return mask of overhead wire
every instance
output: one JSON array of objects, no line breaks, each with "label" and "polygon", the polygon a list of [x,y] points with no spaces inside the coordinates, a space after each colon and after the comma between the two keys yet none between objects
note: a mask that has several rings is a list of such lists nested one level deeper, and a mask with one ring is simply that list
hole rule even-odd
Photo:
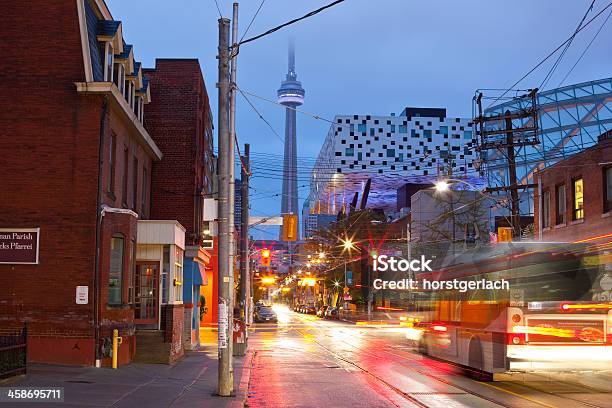
[{"label": "overhead wire", "polygon": [[214,2],[216,6],[219,16],[222,20],[223,16],[222,14],[217,0],[214,0]]},{"label": "overhead wire", "polygon": [[582,59],[602,30],[612,15],[612,10],[611,10],[591,40],[585,48],[579,57],[557,86],[557,88],[561,87],[565,81],[573,71]]},{"label": "overhead wire", "polygon": [[300,21],[313,16],[327,9],[345,1],[346,0],[337,0],[333,2],[310,12],[303,16],[289,21],[266,31],[263,33],[239,42],[238,46],[251,42],[263,37],[271,34],[283,28],[296,23]]},{"label": "overhead wire", "polygon": [[592,0],[590,5],[580,21],[577,27],[562,51],[553,65],[543,80],[539,87],[540,90],[544,90],[549,80],[556,69],[559,65],[565,54],[571,45],[580,28],[588,15],[592,10],[596,0]]},{"label": "overhead wire", "polygon": [[248,32],[259,13],[263,6],[266,0],[262,0],[260,3],[260,4],[249,23],[245,31],[241,37],[239,43],[242,42],[242,41]]},{"label": "overhead wire", "polygon": [[612,2],[610,2],[601,10],[594,16],[584,24],[571,37],[567,39],[563,42],[556,48],[552,51],[525,74],[518,80],[507,89],[491,103],[488,107],[489,108],[492,106],[504,96],[513,88],[516,86],[554,55],[558,51],[568,43],[575,35],[583,30],[587,27],[596,19],[606,10],[612,6]]}]

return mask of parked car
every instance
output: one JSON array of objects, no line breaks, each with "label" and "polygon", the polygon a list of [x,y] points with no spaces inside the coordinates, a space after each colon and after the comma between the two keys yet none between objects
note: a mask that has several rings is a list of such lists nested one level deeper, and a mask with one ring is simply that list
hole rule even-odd
[{"label": "parked car", "polygon": [[339,311],[337,307],[330,307],[326,310],[325,314],[325,318],[330,319],[338,319],[339,317]]},{"label": "parked car", "polygon": [[317,317],[321,317],[321,318],[325,317],[325,313],[329,306],[325,305],[326,306],[322,306],[317,310],[316,315]]},{"label": "parked car", "polygon": [[313,305],[309,305],[304,307],[304,313],[309,314],[316,314],[316,309]]},{"label": "parked car", "polygon": [[278,321],[277,316],[273,309],[271,307],[267,306],[261,306],[260,308],[256,310],[254,318],[255,322],[260,322],[258,323],[267,322],[276,322]]}]

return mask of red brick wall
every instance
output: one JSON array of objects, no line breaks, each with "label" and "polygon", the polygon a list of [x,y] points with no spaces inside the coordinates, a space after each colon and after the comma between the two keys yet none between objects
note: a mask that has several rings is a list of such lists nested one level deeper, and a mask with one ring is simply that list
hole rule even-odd
[{"label": "red brick wall", "polygon": [[3,56],[0,60],[0,97],[6,107],[0,110],[0,152],[2,172],[0,183],[3,198],[0,202],[0,227],[40,227],[40,265],[0,265],[0,328],[29,322],[30,344],[30,359],[55,361],[58,353],[65,354],[66,362],[90,365],[93,361],[93,343],[87,339],[93,336],[92,320],[93,305],[75,305],[75,289],[77,285],[93,286],[95,240],[97,160],[99,127],[102,102],[99,98],[84,98],[77,95],[73,82],[85,80],[76,7],[76,2],[23,1],[13,0],[3,2],[2,7],[6,20],[12,23],[0,25],[1,50]]},{"label": "red brick wall", "polygon": [[199,193],[204,186],[204,193],[212,193],[203,183],[206,174],[212,182],[212,175],[204,162],[204,153],[207,149],[212,160],[212,146],[204,136],[206,130],[209,134],[212,143],[212,125],[208,97],[198,61],[186,59],[173,60],[169,59],[157,59],[156,68],[144,70],[145,77],[151,81],[151,102],[145,109],[145,126],[164,155],[162,162],[156,162],[153,167],[153,176],[151,218],[156,219],[177,219],[186,229],[186,245],[193,245],[200,230],[200,218],[202,203]]},{"label": "red brick wall", "polygon": [[[550,191],[550,227],[543,229],[543,239],[547,241],[555,241],[568,242],[585,239],[612,232],[612,213],[603,214],[603,167],[600,163],[609,162],[612,155],[612,139],[600,141],[597,146],[575,155],[550,167],[536,175],[536,182],[540,177],[542,185],[542,191]],[[573,180],[583,177],[584,193],[584,220],[572,220],[573,194],[572,190]],[[556,194],[555,187],[560,184],[565,184],[566,203],[565,224],[556,225]],[[539,196],[535,194],[535,216],[536,236],[540,225],[539,202]]]},{"label": "red brick wall", "polygon": [[170,354],[170,362],[176,361],[184,355],[183,336],[184,326],[185,322],[184,317],[184,307],[182,304],[176,305],[169,304],[162,306],[162,328],[164,331],[164,341],[167,343],[171,343]]},{"label": "red brick wall", "polygon": [[[27,2],[12,0],[2,3],[3,14],[11,24],[0,25],[0,47],[3,57],[0,61],[0,97],[5,103],[5,109],[0,109],[0,164],[3,175],[0,179],[0,191],[4,192],[0,205],[0,227],[40,227],[40,263],[36,265],[0,265],[0,330],[18,327],[27,321],[30,347],[28,354],[31,361],[89,365],[94,363],[94,285],[97,197],[100,128],[104,97],[78,95],[74,84],[85,80],[76,1],[53,2],[37,0]],[[127,363],[132,356],[133,312],[130,307],[110,308],[106,306],[109,246],[111,233],[122,233],[128,241],[136,236],[136,219],[127,215],[108,215],[103,224],[101,268],[102,297],[100,302],[102,336],[108,336],[113,328],[118,327],[126,343],[119,358]],[[121,206],[122,146],[128,145],[131,160],[135,153],[139,160],[141,174],[143,164],[151,170],[151,161],[130,135],[129,126],[120,119],[110,103],[105,121],[104,160],[107,165],[110,133],[115,132],[121,152],[117,154],[116,185],[118,191],[115,201],[104,193],[103,202],[114,207]],[[89,304],[77,305],[75,301],[76,286],[89,286]],[[105,167],[102,177],[104,187],[110,171]],[[126,248],[126,279],[130,253]]]}]

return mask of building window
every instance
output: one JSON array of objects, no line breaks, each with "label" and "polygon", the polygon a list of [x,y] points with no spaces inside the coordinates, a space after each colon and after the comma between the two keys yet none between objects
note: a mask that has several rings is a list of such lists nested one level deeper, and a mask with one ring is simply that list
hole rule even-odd
[{"label": "building window", "polygon": [[168,304],[169,283],[170,261],[170,246],[166,244],[163,248],[162,270],[161,273],[161,284],[162,288],[161,293],[161,300],[162,304]]},{"label": "building window", "polygon": [[566,222],[565,218],[566,206],[565,185],[561,184],[556,186],[556,225],[563,224]]},{"label": "building window", "polygon": [[144,123],[144,98],[141,97],[139,103],[140,101],[139,118],[140,122],[143,123]]},{"label": "building window", "polygon": [[110,258],[109,279],[108,304],[114,305],[118,305],[122,303],[122,285],[124,261],[124,238],[120,236],[116,236],[111,238]]},{"label": "building window", "polygon": [[142,98],[139,96],[137,96],[135,100],[134,107],[134,112],[137,118],[140,119],[140,113],[141,103],[140,103]]},{"label": "building window", "polygon": [[126,146],[124,149],[124,165],[122,183],[122,204],[124,208],[128,207],[128,184],[129,162],[129,151]]},{"label": "building window", "polygon": [[399,125],[399,133],[407,133],[407,125]]},{"label": "building window", "polygon": [[116,135],[113,133],[110,138],[109,166],[110,172],[109,176],[108,191],[109,193],[114,194],[115,186],[115,179],[116,157]]},{"label": "building window", "polygon": [[361,132],[366,132],[366,124],[358,124],[358,131]]},{"label": "building window", "polygon": [[139,165],[138,161],[136,157],[135,156],[133,160],[132,185],[132,209],[136,211],[138,211],[138,205],[137,207],[138,197],[138,175],[139,169],[138,165]]},{"label": "building window", "polygon": [[130,99],[131,95],[131,91],[132,81],[128,80],[126,80],[124,86],[124,90],[123,94],[126,100],[131,107],[131,101]]},{"label": "building window", "polygon": [[183,280],[183,250],[175,246],[174,273],[174,279],[173,283],[174,293],[174,301],[179,301],[179,302],[183,300],[183,292],[182,288]]},{"label": "building window", "polygon": [[113,72],[114,54],[112,45],[109,41],[105,45],[105,63],[104,80],[107,82],[113,82]]},{"label": "building window", "polygon": [[612,211],[612,167],[608,167],[603,169],[604,191],[604,212]]},{"label": "building window", "polygon": [[118,64],[114,64],[114,81],[121,94],[124,94],[125,80],[125,69],[123,64],[119,63]]},{"label": "building window", "polygon": [[130,243],[129,254],[130,252],[131,260],[129,269],[128,284],[129,284],[128,289],[128,304],[134,304],[135,300],[135,285],[136,267],[137,251],[136,253],[137,247],[135,241],[131,239]]},{"label": "building window", "polygon": [[550,227],[550,191],[545,191],[543,192],[542,201],[542,228],[546,228]]},{"label": "building window", "polygon": [[573,220],[579,220],[584,218],[584,199],[583,178],[573,180]]}]

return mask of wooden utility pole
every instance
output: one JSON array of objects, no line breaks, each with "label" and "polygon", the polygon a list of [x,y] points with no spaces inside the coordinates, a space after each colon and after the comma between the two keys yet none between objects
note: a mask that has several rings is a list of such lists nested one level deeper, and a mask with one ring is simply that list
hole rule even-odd
[{"label": "wooden utility pole", "polygon": [[233,391],[232,353],[231,349],[232,339],[232,324],[230,324],[233,314],[231,299],[231,292],[234,283],[230,281],[231,274],[230,253],[230,226],[229,222],[230,206],[234,204],[229,202],[230,162],[233,153],[230,149],[229,114],[229,94],[230,90],[229,71],[229,19],[221,18],[219,22],[218,71],[218,124],[219,146],[218,169],[218,193],[219,241],[218,252],[219,265],[218,282],[218,301],[219,305],[218,314],[218,392],[219,396],[231,396]]}]

